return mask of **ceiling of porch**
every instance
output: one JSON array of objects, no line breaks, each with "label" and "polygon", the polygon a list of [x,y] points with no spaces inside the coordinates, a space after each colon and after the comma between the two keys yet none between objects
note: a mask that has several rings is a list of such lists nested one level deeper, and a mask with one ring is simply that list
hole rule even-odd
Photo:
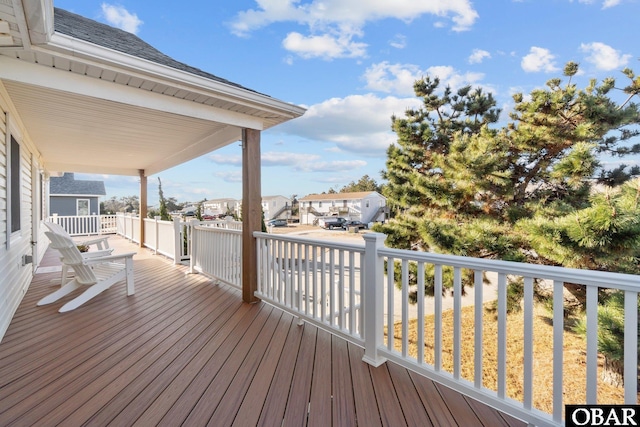
[{"label": "ceiling of porch", "polygon": [[137,175],[139,170],[144,170],[149,175],[200,156],[240,139],[241,128],[220,123],[122,103],[5,80],[4,85],[16,107],[20,117],[41,154],[47,170],[54,172],[75,172]]}]

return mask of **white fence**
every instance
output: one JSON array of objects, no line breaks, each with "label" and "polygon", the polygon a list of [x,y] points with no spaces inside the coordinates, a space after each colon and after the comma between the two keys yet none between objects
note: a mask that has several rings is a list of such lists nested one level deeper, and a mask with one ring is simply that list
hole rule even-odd
[{"label": "white fence", "polygon": [[256,295],[266,301],[322,327],[326,327],[357,344],[364,345],[361,299],[364,277],[361,273],[364,250],[363,246],[299,239],[289,236],[257,233],[258,257],[258,273],[260,278]]},{"label": "white fence", "polygon": [[[384,235],[373,233],[364,234],[365,246],[349,245],[254,232],[257,241],[259,276],[258,297],[363,346],[365,350],[365,361],[376,366],[390,360],[535,425],[561,425],[563,418],[566,362],[563,345],[566,334],[564,316],[564,283],[585,285],[587,302],[586,381],[585,402],[567,402],[578,404],[613,403],[597,402],[598,386],[597,311],[599,290],[607,289],[625,292],[624,335],[624,404],[636,404],[638,394],[638,292],[640,288],[640,276],[496,261],[392,249],[383,246]],[[536,370],[533,349],[534,341],[541,338],[534,333],[534,285],[535,281],[549,283],[553,297],[551,350],[552,372]],[[509,280],[521,280],[524,287],[523,330],[512,330],[507,313],[507,285]],[[497,333],[493,336],[484,336],[483,277],[491,276],[497,289]],[[472,322],[462,323],[463,277],[473,277],[475,297]],[[473,356],[470,369],[462,370],[463,329],[473,328]],[[508,371],[514,364],[522,366],[520,397],[516,398],[507,391]],[[546,413],[535,406],[534,393],[552,393],[552,410]],[[453,299],[453,326],[447,329],[443,324],[443,304],[449,297]],[[507,351],[514,339],[521,340],[523,356],[508,358]],[[490,366],[484,355],[487,345],[497,346],[497,360]],[[483,373],[488,368],[493,370],[497,379],[496,384],[485,384]],[[424,298],[425,280],[432,280],[434,298]],[[432,330],[426,330],[423,318],[433,313],[434,324]],[[442,338],[453,336],[452,349],[445,349]],[[548,389],[534,389],[535,380],[542,380]],[[443,296],[443,288],[453,288],[453,297]],[[452,358],[451,368],[444,368],[444,356]],[[416,305],[410,304],[411,292],[415,293]]]},{"label": "white fence", "polygon": [[116,234],[116,215],[98,215],[76,216],[64,216],[52,215],[47,220],[61,225],[71,236],[87,235]]},{"label": "white fence", "polygon": [[[178,217],[171,221],[164,221],[156,217],[155,219],[143,218],[145,239],[142,245],[157,253],[173,259],[175,263],[188,262],[192,257],[191,247],[193,228],[197,226],[214,229],[224,229],[237,230],[241,229],[241,222],[233,221],[206,221],[200,222],[196,220],[184,221]],[[140,243],[140,217],[132,215],[119,213],[115,219],[117,233],[135,243]],[[204,269],[202,273],[208,273]]]},{"label": "white fence", "polygon": [[223,228],[223,226],[233,224],[228,222],[223,223],[199,224],[190,226],[191,249],[190,258],[190,267],[192,272],[199,272],[218,281],[241,289],[242,284],[242,230]]}]

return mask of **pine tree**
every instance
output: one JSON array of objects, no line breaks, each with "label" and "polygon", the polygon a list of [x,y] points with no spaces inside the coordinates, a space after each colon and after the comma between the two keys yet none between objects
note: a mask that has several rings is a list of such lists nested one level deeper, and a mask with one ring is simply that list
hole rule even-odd
[{"label": "pine tree", "polygon": [[160,177],[158,177],[159,187],[158,185],[159,199],[160,208],[159,206],[159,213],[162,221],[163,220],[171,220],[171,218],[167,210],[166,201],[163,194],[162,186]]},{"label": "pine tree", "polygon": [[[631,84],[621,89],[628,97],[619,105],[610,98],[616,86],[613,77],[599,83],[593,80],[581,90],[572,80],[579,70],[576,63],[568,63],[564,70],[565,82],[560,78],[548,80],[546,88],[533,90],[528,98],[516,93],[513,98],[515,104],[506,126],[496,126],[499,114],[492,96],[479,89],[462,88],[454,94],[450,88],[440,89],[438,79],[426,78],[415,83],[415,94],[424,101],[421,108],[407,110],[402,118],[392,117],[392,127],[398,137],[397,144],[389,146],[384,177],[388,182],[384,191],[395,218],[376,229],[388,235],[388,246],[484,258],[522,261],[579,268],[639,273],[640,235],[640,184],[636,182],[601,193],[593,192],[595,183],[618,186],[638,174],[639,168],[604,170],[598,159],[601,154],[623,156],[640,152],[640,144],[628,145],[639,134],[640,114],[632,99],[640,93],[640,79],[629,69],[622,71]],[[510,289],[512,308],[518,304],[519,283],[513,283]],[[569,286],[570,290],[580,296],[581,288]]]}]

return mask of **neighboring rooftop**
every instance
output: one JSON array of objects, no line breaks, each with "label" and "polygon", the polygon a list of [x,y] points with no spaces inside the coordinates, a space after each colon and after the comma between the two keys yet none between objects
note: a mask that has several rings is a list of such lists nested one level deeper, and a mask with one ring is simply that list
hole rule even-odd
[{"label": "neighboring rooftop", "polygon": [[367,191],[363,192],[355,192],[339,193],[317,194],[311,194],[299,199],[301,201],[331,200],[346,200],[361,199],[366,197],[372,194],[380,194],[374,191]]},{"label": "neighboring rooftop", "polygon": [[75,180],[74,173],[66,173],[61,177],[51,177],[50,180],[49,195],[87,195],[102,196],[106,195],[105,185],[103,181],[79,180]]}]

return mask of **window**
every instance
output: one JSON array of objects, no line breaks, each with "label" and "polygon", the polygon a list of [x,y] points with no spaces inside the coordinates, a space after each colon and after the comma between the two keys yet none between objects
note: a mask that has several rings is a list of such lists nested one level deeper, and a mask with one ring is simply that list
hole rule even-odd
[{"label": "window", "polygon": [[21,208],[20,187],[20,179],[21,175],[20,170],[20,146],[14,137],[10,136],[10,168],[9,173],[10,207],[10,216],[11,214],[10,232],[13,233],[21,230],[20,219]]},{"label": "window", "polygon": [[85,216],[89,215],[89,199],[77,199],[76,204],[77,202],[77,216]]},{"label": "window", "polygon": [[321,200],[318,204],[319,208],[323,207],[322,206],[322,204]]},{"label": "window", "polygon": [[367,199],[365,204],[366,208],[369,208],[370,204],[370,201],[368,200]]}]

